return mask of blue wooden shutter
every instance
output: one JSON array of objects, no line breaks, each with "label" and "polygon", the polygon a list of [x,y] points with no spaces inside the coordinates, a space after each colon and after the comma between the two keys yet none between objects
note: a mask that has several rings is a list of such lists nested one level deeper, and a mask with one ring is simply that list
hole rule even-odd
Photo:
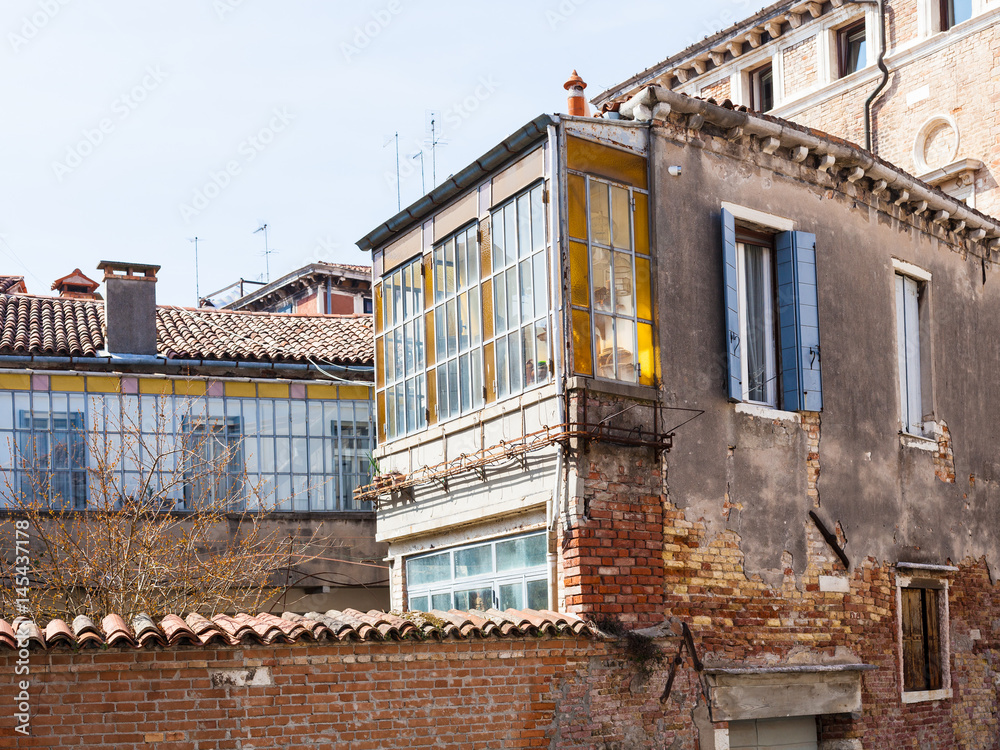
[{"label": "blue wooden shutter", "polygon": [[822,411],[822,395],[815,246],[815,235],[804,232],[784,232],[776,235],[778,307],[783,395],[783,408],[792,411]]},{"label": "blue wooden shutter", "polygon": [[740,338],[737,260],[735,217],[723,208],[722,216],[724,290],[727,361],[728,370],[727,389],[729,400],[740,402],[743,398]]}]

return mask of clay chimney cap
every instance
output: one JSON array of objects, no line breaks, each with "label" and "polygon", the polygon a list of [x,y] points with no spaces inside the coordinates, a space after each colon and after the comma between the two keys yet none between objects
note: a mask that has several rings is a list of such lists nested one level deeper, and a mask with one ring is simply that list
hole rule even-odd
[{"label": "clay chimney cap", "polygon": [[574,69],[571,76],[564,85],[564,89],[568,90],[573,87],[577,86],[584,89],[588,86],[580,77],[575,69]]}]

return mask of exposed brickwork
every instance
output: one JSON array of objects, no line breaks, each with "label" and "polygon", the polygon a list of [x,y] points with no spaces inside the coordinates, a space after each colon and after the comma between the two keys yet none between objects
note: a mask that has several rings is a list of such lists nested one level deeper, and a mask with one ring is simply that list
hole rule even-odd
[{"label": "exposed brickwork", "polygon": [[[584,615],[614,615],[623,622],[642,627],[662,621],[663,562],[662,558],[663,526],[661,496],[663,479],[653,449],[620,447],[594,441],[579,446],[571,459],[579,478],[578,491],[571,499],[569,528],[562,524],[560,536],[564,604],[566,611]],[[573,408],[580,420],[597,422],[622,411],[621,401],[589,394],[586,405],[579,394],[572,399]]]},{"label": "exposed brickwork", "polygon": [[[935,474],[942,481],[948,483],[954,483],[956,478],[954,456],[950,431],[947,425],[942,422],[935,425],[935,436],[938,446],[934,459]],[[974,483],[974,478],[970,476],[970,483]]]},{"label": "exposed brickwork", "polygon": [[817,39],[814,35],[797,44],[782,51],[784,71],[784,93],[786,97],[807,90],[817,83],[818,75]]},{"label": "exposed brickwork", "polygon": [[[698,696],[695,680],[678,679],[665,706],[659,700],[667,674],[661,669],[643,684],[616,643],[549,637],[448,642],[422,641],[276,645],[250,648],[191,648],[149,651],[120,650],[34,653],[31,658],[31,739],[14,732],[13,710],[0,711],[0,748],[89,748],[107,750],[135,747],[177,750],[220,750],[258,748],[350,747],[354,750],[408,747],[465,748],[541,748],[698,747],[689,714]],[[13,678],[0,682],[0,702],[10,709],[17,691]],[[4,675],[13,675],[16,656],[5,654],[0,660]]]},{"label": "exposed brickwork", "polygon": [[724,78],[724,79],[701,89],[700,96],[706,99],[713,99],[720,103],[728,99],[732,99],[731,84],[731,78]]}]

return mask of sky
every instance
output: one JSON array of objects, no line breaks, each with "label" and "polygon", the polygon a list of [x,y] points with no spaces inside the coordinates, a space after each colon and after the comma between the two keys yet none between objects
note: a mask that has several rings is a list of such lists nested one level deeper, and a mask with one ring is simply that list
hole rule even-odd
[{"label": "sky", "polygon": [[[29,292],[48,295],[52,281],[78,268],[99,282],[101,259],[159,264],[158,302],[184,306],[239,279],[274,279],[309,262],[371,263],[353,243],[397,212],[395,133],[399,142],[399,195],[404,208],[442,181],[540,113],[565,111],[564,82],[576,68],[594,95],[760,8],[761,0],[703,0],[691,6],[672,0],[516,0],[499,3],[390,0],[344,2],[337,0],[3,0],[0,23],[0,274],[24,275]],[[430,112],[439,143],[430,157]],[[194,236],[199,238],[196,275]]]}]

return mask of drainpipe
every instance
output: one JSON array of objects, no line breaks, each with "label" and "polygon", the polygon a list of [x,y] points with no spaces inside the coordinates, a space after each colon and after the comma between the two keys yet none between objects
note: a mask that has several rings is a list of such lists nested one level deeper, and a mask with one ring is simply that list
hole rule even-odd
[{"label": "drainpipe", "polygon": [[328,275],[326,279],[326,297],[325,314],[332,314],[332,285],[331,280]]},{"label": "drainpipe", "polygon": [[852,0],[852,4],[866,4],[877,5],[879,14],[879,32],[880,50],[877,64],[883,75],[879,84],[865,102],[865,129],[866,149],[875,154],[872,130],[872,106],[875,100],[886,86],[889,78],[889,70],[885,63],[885,58],[887,50],[885,22],[885,0]]},{"label": "drainpipe", "polygon": [[[562,235],[560,220],[562,196],[560,177],[559,142],[557,125],[551,123],[547,128],[549,159],[549,225],[551,229],[551,264],[550,291],[552,302],[552,313],[550,317],[552,369],[552,374],[557,386],[557,423],[561,425],[565,422],[563,394],[565,388],[563,346],[565,335],[557,335],[557,320],[561,329],[565,328],[565,317],[560,317],[559,310],[565,307],[561,297],[562,259],[561,247]],[[549,568],[549,610],[558,612],[558,591],[559,571],[557,541],[557,525],[560,517],[559,508],[559,496],[563,469],[564,451],[562,444],[556,443],[556,462],[552,493],[547,509],[547,560]]]}]

